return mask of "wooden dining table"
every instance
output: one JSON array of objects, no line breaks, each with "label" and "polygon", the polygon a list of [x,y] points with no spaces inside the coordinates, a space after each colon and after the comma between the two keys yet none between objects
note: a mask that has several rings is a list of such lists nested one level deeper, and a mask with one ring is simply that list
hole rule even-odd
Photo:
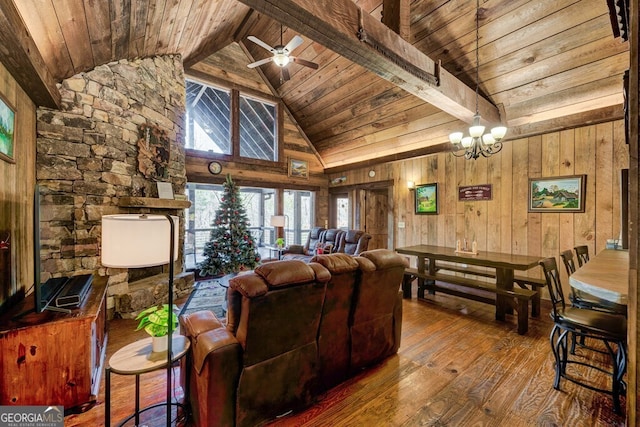
[{"label": "wooden dining table", "polygon": [[607,302],[619,305],[627,305],[628,300],[629,272],[629,254],[627,250],[604,249],[569,276],[569,284],[574,288],[588,294]]},{"label": "wooden dining table", "polygon": [[[496,252],[480,251],[475,254],[459,252],[454,248],[430,245],[416,245],[394,249],[398,253],[417,257],[417,269],[420,276],[438,278],[436,272],[441,268],[446,269],[446,266],[439,266],[437,261],[444,261],[474,266],[491,268],[495,269],[495,287],[502,290],[514,290],[514,270],[525,271],[538,266],[542,257],[535,256]],[[511,301],[506,297],[497,293],[495,301],[496,310],[495,315],[496,320],[504,321],[506,312],[512,312]],[[526,333],[526,319],[519,319],[519,333]]]}]

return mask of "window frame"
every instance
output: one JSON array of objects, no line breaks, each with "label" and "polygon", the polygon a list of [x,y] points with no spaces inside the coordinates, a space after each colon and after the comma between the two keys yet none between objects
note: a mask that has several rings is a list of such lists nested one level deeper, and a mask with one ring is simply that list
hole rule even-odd
[{"label": "window frame", "polygon": [[[191,148],[185,149],[185,154],[189,156],[228,162],[239,162],[264,166],[275,166],[282,169],[286,164],[286,159],[284,155],[283,126],[283,107],[280,99],[244,86],[227,82],[216,80],[209,78],[201,78],[191,75],[186,75],[185,79],[199,84],[209,86],[215,89],[229,91],[231,99],[231,127],[230,131],[231,139],[231,154],[220,154],[207,151],[192,149]],[[253,100],[266,103],[275,106],[275,128],[277,160],[274,161],[240,156],[240,95]]]}]

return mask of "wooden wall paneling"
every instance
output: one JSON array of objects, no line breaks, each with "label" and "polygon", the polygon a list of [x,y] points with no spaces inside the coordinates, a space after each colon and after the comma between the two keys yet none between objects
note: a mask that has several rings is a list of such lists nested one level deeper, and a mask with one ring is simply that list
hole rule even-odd
[{"label": "wooden wall paneling", "polygon": [[[491,219],[488,214],[490,201],[478,201],[474,203],[474,211],[472,215],[474,222],[474,226],[472,241],[476,240],[479,248],[486,250],[489,244],[489,239],[491,238],[488,232]],[[491,158],[483,158],[478,160],[474,185],[485,184],[489,182]]]},{"label": "wooden wall paneling", "polygon": [[[0,306],[9,297],[20,291],[28,291],[33,284],[34,277],[33,270],[33,198],[35,179],[35,106],[33,102],[7,70],[0,63],[0,92],[15,110],[14,143],[13,164],[0,159],[0,230],[11,232],[10,241],[12,278],[10,283],[0,283]],[[3,234],[0,239],[5,240],[7,236]]]},{"label": "wooden wall paneling", "polygon": [[[620,171],[620,172],[616,174],[616,186],[614,189],[618,199],[614,196],[614,216],[618,217],[617,227],[613,229],[616,234],[617,238],[622,238],[622,220],[623,218],[621,210],[623,206],[623,202],[620,198],[625,197],[628,201],[628,191],[623,197],[621,179],[621,170],[629,168],[629,146],[626,142],[625,133],[624,121],[617,121],[613,123],[613,171]],[[626,222],[627,226],[629,222],[627,214]],[[615,209],[618,208],[618,213],[616,216]]]},{"label": "wooden wall paneling", "polygon": [[[541,229],[541,250],[540,255],[554,257],[560,263],[559,254],[559,226],[561,215],[570,215],[572,214],[550,213],[540,213]],[[559,176],[560,154],[560,144],[558,132],[541,136],[541,160],[541,176]],[[561,280],[564,285],[568,284],[567,277]],[[563,274],[563,268],[560,266],[560,273]]]},{"label": "wooden wall paneling", "polygon": [[495,219],[500,223],[500,251],[508,253],[512,251],[513,243],[512,229],[513,219],[514,200],[513,195],[512,178],[516,175],[513,170],[513,143],[504,143],[500,154],[501,180],[500,187],[492,187],[493,194],[500,194],[500,203],[496,205],[499,210]]},{"label": "wooden wall paneling", "polygon": [[[460,239],[461,243],[466,236],[466,231],[465,202],[456,201],[456,241]],[[455,190],[466,182],[465,173],[465,164],[469,161],[462,157],[456,157],[455,162],[455,175],[451,175],[455,178]]]},{"label": "wooden wall paneling", "polygon": [[[560,156],[559,175],[564,176],[575,175],[575,162],[574,158],[575,146],[575,130],[567,130],[560,132]],[[558,244],[560,252],[567,250],[573,250],[574,244],[574,214],[560,214],[560,223]],[[561,263],[560,257],[557,263]],[[565,270],[561,266],[561,271]],[[566,280],[562,283],[567,283]]]},{"label": "wooden wall paneling", "polygon": [[447,178],[453,176],[452,169],[455,163],[455,157],[449,153],[441,153],[436,156],[438,156],[438,181],[443,188],[443,191],[440,196],[440,200],[442,203],[442,212],[438,215],[441,219],[438,226],[443,230],[439,230],[439,244],[449,247],[455,247],[456,242],[455,229],[455,212],[457,200],[457,189],[455,181]]},{"label": "wooden wall paneling", "polygon": [[585,197],[586,203],[585,212],[575,214],[574,222],[575,240],[575,245],[587,245],[591,254],[595,254],[595,210],[595,149],[595,128],[591,126],[576,129],[575,173],[578,174],[587,174]]},{"label": "wooden wall paneling", "polygon": [[[427,228],[426,230],[429,241],[435,244],[442,243],[441,236],[442,236],[439,232],[440,215],[442,206],[440,200],[438,199],[439,206],[438,207],[438,215],[431,215],[427,216]],[[424,158],[425,160],[425,165],[429,182],[436,182],[439,186],[443,183],[438,181],[438,156],[428,156]],[[438,196],[443,194],[441,189],[439,188]]]},{"label": "wooden wall paneling", "polygon": [[[542,241],[541,237],[542,233],[541,223],[542,215],[541,213],[528,213],[528,219],[527,242],[527,253],[533,255],[542,255]],[[536,136],[528,139],[528,151],[529,177],[542,177],[542,136]]]},{"label": "wooden wall paneling", "polygon": [[[407,218],[411,218],[406,229],[408,242],[410,240],[417,244],[420,243],[424,243],[420,231],[420,224],[423,216],[415,214],[415,192],[412,192],[410,201],[409,202]],[[424,183],[423,180],[420,159],[412,159],[407,162],[407,171],[410,176],[414,177],[415,185],[417,186]],[[417,235],[418,239],[415,239]]]},{"label": "wooden wall paneling", "polygon": [[595,180],[595,250],[594,255],[606,248],[606,240],[616,238],[619,236],[614,233],[614,220],[613,195],[617,189],[614,184],[617,174],[613,173],[613,129],[611,123],[600,124],[595,126],[596,137]]},{"label": "wooden wall paneling", "polygon": [[487,180],[484,184],[492,184],[492,200],[486,202],[486,215],[487,219],[486,240],[486,245],[482,246],[482,241],[479,241],[479,248],[493,252],[501,252],[501,236],[502,222],[500,221],[501,199],[501,194],[499,190],[502,188],[502,159],[506,156],[498,156],[494,155],[488,159]]},{"label": "wooden wall paneling", "polygon": [[528,201],[528,178],[529,174],[528,151],[528,144],[526,139],[515,140],[507,143],[512,146],[512,165],[514,165],[511,187],[512,197],[512,220],[511,224],[512,232],[512,253],[519,254],[527,254],[527,247]]}]

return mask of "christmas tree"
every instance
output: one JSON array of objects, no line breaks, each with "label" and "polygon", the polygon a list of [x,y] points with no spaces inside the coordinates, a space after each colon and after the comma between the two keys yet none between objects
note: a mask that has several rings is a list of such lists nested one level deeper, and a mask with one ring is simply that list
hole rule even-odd
[{"label": "christmas tree", "polygon": [[215,276],[238,272],[245,269],[252,269],[260,262],[260,257],[248,227],[248,220],[245,209],[242,204],[238,187],[235,185],[228,174],[224,186],[224,193],[220,201],[220,206],[216,213],[209,240],[205,245],[203,253],[206,259],[198,265],[201,276],[211,275]]}]

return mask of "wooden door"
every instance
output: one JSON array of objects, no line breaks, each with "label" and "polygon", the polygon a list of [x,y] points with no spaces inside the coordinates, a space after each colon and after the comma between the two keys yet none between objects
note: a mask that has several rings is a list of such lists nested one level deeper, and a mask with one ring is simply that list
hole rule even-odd
[{"label": "wooden door", "polygon": [[365,208],[361,210],[362,226],[363,230],[372,236],[367,249],[388,248],[388,227],[389,215],[388,188],[375,189],[365,190],[361,192],[364,199],[361,205]]}]

